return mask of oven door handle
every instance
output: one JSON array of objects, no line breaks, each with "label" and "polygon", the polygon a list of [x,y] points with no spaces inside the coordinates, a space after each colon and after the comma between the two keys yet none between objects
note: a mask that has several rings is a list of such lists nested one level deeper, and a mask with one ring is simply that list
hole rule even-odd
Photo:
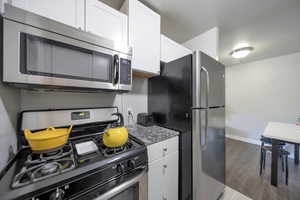
[{"label": "oven door handle", "polygon": [[135,177],[126,182],[119,185],[115,187],[109,191],[94,199],[92,200],[107,200],[113,197],[123,191],[132,186],[141,181],[142,177],[146,175],[146,171],[144,169],[142,172]]}]

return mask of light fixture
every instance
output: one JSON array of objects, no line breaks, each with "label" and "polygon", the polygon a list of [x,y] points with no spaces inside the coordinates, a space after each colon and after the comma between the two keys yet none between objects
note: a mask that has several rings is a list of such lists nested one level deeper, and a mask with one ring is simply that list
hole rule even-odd
[{"label": "light fixture", "polygon": [[245,46],[247,47],[242,47],[234,49],[231,53],[230,51],[230,54],[232,57],[237,59],[246,57],[247,56],[254,50],[254,48],[250,46]]}]

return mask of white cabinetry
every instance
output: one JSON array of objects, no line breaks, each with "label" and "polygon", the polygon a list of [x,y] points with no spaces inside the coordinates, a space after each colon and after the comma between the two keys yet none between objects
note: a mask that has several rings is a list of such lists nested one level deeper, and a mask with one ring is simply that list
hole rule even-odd
[{"label": "white cabinetry", "polygon": [[161,20],[160,15],[156,13],[152,10],[137,0],[126,0],[120,10],[128,15],[129,41],[129,45],[133,48],[133,52],[132,65],[134,71],[141,72],[151,74],[159,74],[160,68],[160,30]]},{"label": "white cabinetry", "polygon": [[165,188],[164,187],[163,195],[163,199],[168,200],[178,200],[178,159],[179,155],[178,151],[176,152],[174,152],[166,156],[164,160],[165,160],[164,165],[163,164],[164,169],[163,178],[164,176],[163,184]]},{"label": "white cabinetry", "polygon": [[128,44],[128,20],[126,15],[116,10],[97,0],[86,0],[86,30],[93,33],[98,35],[126,45]]},{"label": "white cabinetry", "polygon": [[84,29],[84,0],[11,0],[9,1],[12,5],[23,9],[34,13],[40,15],[57,21],[74,27]]},{"label": "white cabinetry", "polygon": [[164,35],[161,35],[161,61],[166,62],[166,63],[177,59],[185,56],[189,54],[192,54],[192,51],[189,49],[177,43]]},{"label": "white cabinetry", "polygon": [[148,178],[148,194],[149,200],[178,200],[178,160],[179,156],[178,151],[178,136],[172,138],[159,143],[156,143],[152,145],[148,146],[149,167]]},{"label": "white cabinetry", "polygon": [[159,160],[157,160],[149,164],[148,179],[148,200],[162,200],[163,194],[162,182],[163,178],[163,160],[161,159]]}]

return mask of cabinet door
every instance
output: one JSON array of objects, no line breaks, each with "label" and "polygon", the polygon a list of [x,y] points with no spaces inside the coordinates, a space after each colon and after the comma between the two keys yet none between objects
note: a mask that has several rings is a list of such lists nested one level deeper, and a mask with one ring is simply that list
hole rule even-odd
[{"label": "cabinet door", "polygon": [[161,158],[161,160],[158,160],[149,164],[148,179],[148,200],[162,200],[163,196],[164,185],[163,184],[163,166],[164,162]]},{"label": "cabinet door", "polygon": [[153,161],[161,159],[169,154],[176,152],[177,152],[179,147],[178,144],[179,137],[176,136],[167,140],[157,143],[151,145],[147,147],[149,163],[153,162]]},{"label": "cabinet door", "polygon": [[143,72],[147,72],[155,74],[158,74],[160,70],[160,24],[161,20],[159,15],[146,6],[140,2],[136,0],[129,0],[129,44],[133,47],[133,51],[132,66],[134,70]]},{"label": "cabinet door", "polygon": [[127,45],[128,41],[128,17],[124,14],[102,3],[97,0],[87,0],[86,3],[86,30],[93,33],[111,40],[122,43]]},{"label": "cabinet door", "polygon": [[179,156],[178,152],[177,152],[170,154],[164,158],[164,162],[163,169],[164,167],[163,174],[164,178],[163,179],[164,183],[163,181],[164,188],[165,186],[163,193],[163,199],[166,200],[178,200],[178,154]]},{"label": "cabinet door", "polygon": [[34,13],[57,21],[74,27],[83,29],[84,27],[84,0],[21,0],[23,1],[17,0],[11,0],[12,5],[29,11]]}]

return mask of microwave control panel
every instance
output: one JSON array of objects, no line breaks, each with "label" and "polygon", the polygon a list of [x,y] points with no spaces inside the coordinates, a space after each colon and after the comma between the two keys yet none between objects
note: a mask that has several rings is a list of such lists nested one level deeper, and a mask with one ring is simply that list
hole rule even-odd
[{"label": "microwave control panel", "polygon": [[120,84],[129,85],[131,85],[132,77],[131,60],[126,59],[122,58],[120,58]]}]

